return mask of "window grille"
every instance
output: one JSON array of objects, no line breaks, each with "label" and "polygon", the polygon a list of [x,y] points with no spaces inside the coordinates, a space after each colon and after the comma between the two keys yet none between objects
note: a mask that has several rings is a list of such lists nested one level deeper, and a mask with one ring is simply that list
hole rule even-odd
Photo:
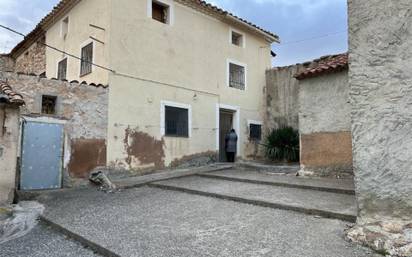
[{"label": "window grille", "polygon": [[165,108],[165,135],[167,136],[184,137],[188,137],[189,135],[188,113],[188,109],[167,106]]},{"label": "window grille", "polygon": [[229,69],[229,85],[230,87],[242,90],[245,90],[245,82],[246,78],[245,73],[245,67],[231,63],[230,62]]},{"label": "window grille", "polygon": [[90,43],[82,48],[81,53],[81,67],[80,76],[83,76],[88,74],[92,72],[93,53],[93,43]]}]

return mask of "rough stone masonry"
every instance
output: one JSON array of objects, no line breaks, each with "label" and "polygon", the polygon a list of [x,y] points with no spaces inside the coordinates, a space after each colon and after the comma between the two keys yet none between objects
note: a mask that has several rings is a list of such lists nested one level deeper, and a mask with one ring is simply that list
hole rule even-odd
[{"label": "rough stone masonry", "polygon": [[393,256],[412,256],[412,157],[411,153],[412,145],[412,75],[411,71],[412,57],[412,6],[410,0],[385,1],[377,0],[366,1],[360,0],[349,0],[350,40],[350,67],[349,78],[350,90],[354,161],[354,171],[356,179],[356,189],[359,208],[358,226],[349,232],[349,238],[367,244],[383,253]]}]

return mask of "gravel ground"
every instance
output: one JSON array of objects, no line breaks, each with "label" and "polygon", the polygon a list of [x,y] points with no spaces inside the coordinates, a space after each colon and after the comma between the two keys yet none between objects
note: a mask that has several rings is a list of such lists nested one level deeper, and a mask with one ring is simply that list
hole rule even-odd
[{"label": "gravel ground", "polygon": [[143,187],[114,194],[106,194],[92,190],[64,192],[43,197],[42,202],[46,204],[46,217],[56,223],[124,257],[204,257],[208,256],[241,257],[279,256],[284,257],[357,257],[376,256],[367,249],[346,242],[343,238],[343,231],[347,223],[336,220],[319,218],[292,212],[261,207],[207,197],[147,187]]},{"label": "gravel ground", "polygon": [[96,257],[101,256],[95,254],[77,243],[54,231],[48,227],[40,224],[35,227],[29,234],[20,238],[0,244],[0,257]]}]

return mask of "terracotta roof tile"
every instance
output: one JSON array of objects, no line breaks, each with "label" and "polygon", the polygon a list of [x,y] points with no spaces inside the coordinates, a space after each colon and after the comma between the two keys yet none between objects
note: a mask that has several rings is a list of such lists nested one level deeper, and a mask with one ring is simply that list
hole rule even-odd
[{"label": "terracotta roof tile", "polygon": [[313,61],[309,68],[304,70],[300,72],[294,76],[296,79],[301,80],[318,76],[325,74],[342,71],[348,69],[348,53],[333,55],[326,56],[319,59]]},{"label": "terracotta roof tile", "polygon": [[15,92],[8,83],[4,81],[0,81],[0,102],[6,101],[6,103],[21,105],[24,105],[25,103],[22,95]]}]

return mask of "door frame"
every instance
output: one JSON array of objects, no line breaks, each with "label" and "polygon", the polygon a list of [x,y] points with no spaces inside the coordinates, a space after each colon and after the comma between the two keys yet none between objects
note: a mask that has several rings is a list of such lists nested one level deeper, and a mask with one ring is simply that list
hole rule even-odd
[{"label": "door frame", "polygon": [[[54,124],[63,125],[62,138],[61,160],[60,175],[60,188],[64,188],[63,181],[64,175],[64,171],[66,164],[67,148],[66,147],[67,143],[67,139],[65,131],[65,126],[68,121],[64,119],[57,118],[46,116],[38,116],[22,115],[20,119],[20,130],[19,137],[18,152],[19,164],[18,170],[16,173],[16,188],[21,189],[21,171],[22,173],[21,167],[23,159],[23,155],[22,150],[23,152],[24,128],[24,123],[27,122],[43,123],[50,124]],[[38,189],[33,191],[39,191]]]},{"label": "door frame", "polygon": [[218,103],[216,105],[216,151],[220,152],[220,113],[221,109],[233,111],[233,126],[238,136],[237,152],[239,155],[240,151],[241,134],[240,129],[240,108],[241,107],[224,104]]}]

